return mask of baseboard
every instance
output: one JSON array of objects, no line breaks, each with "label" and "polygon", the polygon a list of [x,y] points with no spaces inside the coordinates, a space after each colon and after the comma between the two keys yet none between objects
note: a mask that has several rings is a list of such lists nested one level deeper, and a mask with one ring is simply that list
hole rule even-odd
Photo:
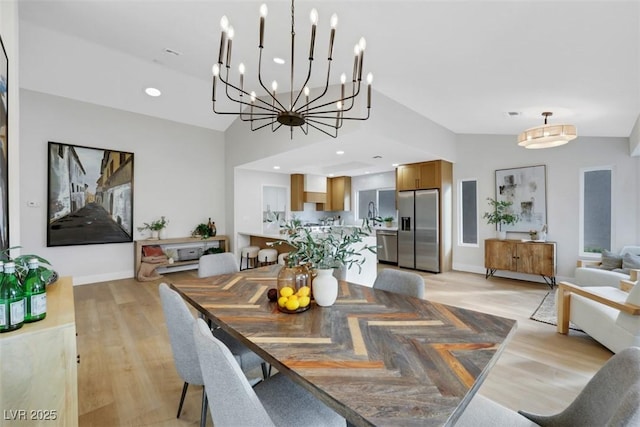
[{"label": "baseboard", "polygon": [[117,280],[130,278],[134,277],[133,272],[131,271],[127,271],[123,272],[117,272],[86,276],[73,276],[73,286],[82,285]]}]

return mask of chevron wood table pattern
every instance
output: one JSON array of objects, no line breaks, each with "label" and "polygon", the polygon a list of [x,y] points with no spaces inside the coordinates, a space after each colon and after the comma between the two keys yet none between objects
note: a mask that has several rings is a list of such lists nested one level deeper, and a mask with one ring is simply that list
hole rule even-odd
[{"label": "chevron wood table pattern", "polygon": [[313,306],[310,310],[297,314],[282,314],[266,296],[268,288],[275,288],[279,266],[274,265],[235,274],[184,280],[171,285],[194,307],[251,348],[281,372],[300,384],[356,426],[430,426],[453,425],[493,365],[516,328],[516,321],[487,314],[403,296],[341,281],[338,300],[330,307]]}]

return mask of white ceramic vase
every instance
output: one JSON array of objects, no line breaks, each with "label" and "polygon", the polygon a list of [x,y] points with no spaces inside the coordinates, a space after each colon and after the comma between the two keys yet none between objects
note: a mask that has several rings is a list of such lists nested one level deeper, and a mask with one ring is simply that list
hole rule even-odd
[{"label": "white ceramic vase", "polygon": [[159,230],[159,234],[158,235],[159,239],[166,239],[167,237],[167,229],[165,228],[161,228],[163,229]]},{"label": "white ceramic vase", "polygon": [[322,306],[330,306],[334,304],[337,298],[338,292],[338,280],[333,275],[333,269],[318,269],[316,278],[313,280],[312,289],[313,295],[317,305]]},{"label": "white ceramic vase", "polygon": [[157,240],[159,237],[159,232],[156,230],[151,230],[151,235],[150,239],[155,240]]},{"label": "white ceramic vase", "polygon": [[505,231],[497,231],[497,238],[501,240],[505,240],[507,237],[507,232]]}]

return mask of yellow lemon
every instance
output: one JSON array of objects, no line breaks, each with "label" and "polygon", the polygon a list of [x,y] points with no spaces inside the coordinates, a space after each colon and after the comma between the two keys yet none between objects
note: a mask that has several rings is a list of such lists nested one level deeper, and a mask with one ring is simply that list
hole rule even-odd
[{"label": "yellow lemon", "polygon": [[298,298],[300,308],[301,307],[305,307],[309,305],[310,301],[310,297],[306,296],[302,296]]},{"label": "yellow lemon", "polygon": [[294,294],[294,290],[290,287],[287,286],[280,289],[280,293],[281,297],[288,297]]},{"label": "yellow lemon", "polygon": [[296,299],[289,299],[286,303],[286,309],[293,311],[297,310],[298,309],[300,305],[298,300]]},{"label": "yellow lemon", "polygon": [[289,298],[288,296],[289,300],[295,299],[297,300],[299,298],[297,294],[292,294],[294,295],[290,295]]},{"label": "yellow lemon", "polygon": [[310,287],[306,286],[303,286],[298,290],[297,295],[301,297],[308,297],[310,294]]},{"label": "yellow lemon", "polygon": [[283,297],[285,296],[278,298],[278,304],[281,308],[285,307],[288,301],[288,297]]}]

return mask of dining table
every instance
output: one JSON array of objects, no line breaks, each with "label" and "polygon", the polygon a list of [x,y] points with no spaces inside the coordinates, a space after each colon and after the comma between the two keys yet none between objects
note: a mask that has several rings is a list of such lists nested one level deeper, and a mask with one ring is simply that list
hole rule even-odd
[{"label": "dining table", "polygon": [[278,264],[229,274],[200,278],[181,278],[169,285],[205,317],[247,346],[284,375],[299,384],[346,419],[348,426],[431,426],[454,425],[494,365],[515,331],[518,323],[514,320],[339,280],[339,296],[333,305],[323,308],[312,301],[310,310],[293,314],[281,312],[267,297],[268,290],[277,287]]}]

